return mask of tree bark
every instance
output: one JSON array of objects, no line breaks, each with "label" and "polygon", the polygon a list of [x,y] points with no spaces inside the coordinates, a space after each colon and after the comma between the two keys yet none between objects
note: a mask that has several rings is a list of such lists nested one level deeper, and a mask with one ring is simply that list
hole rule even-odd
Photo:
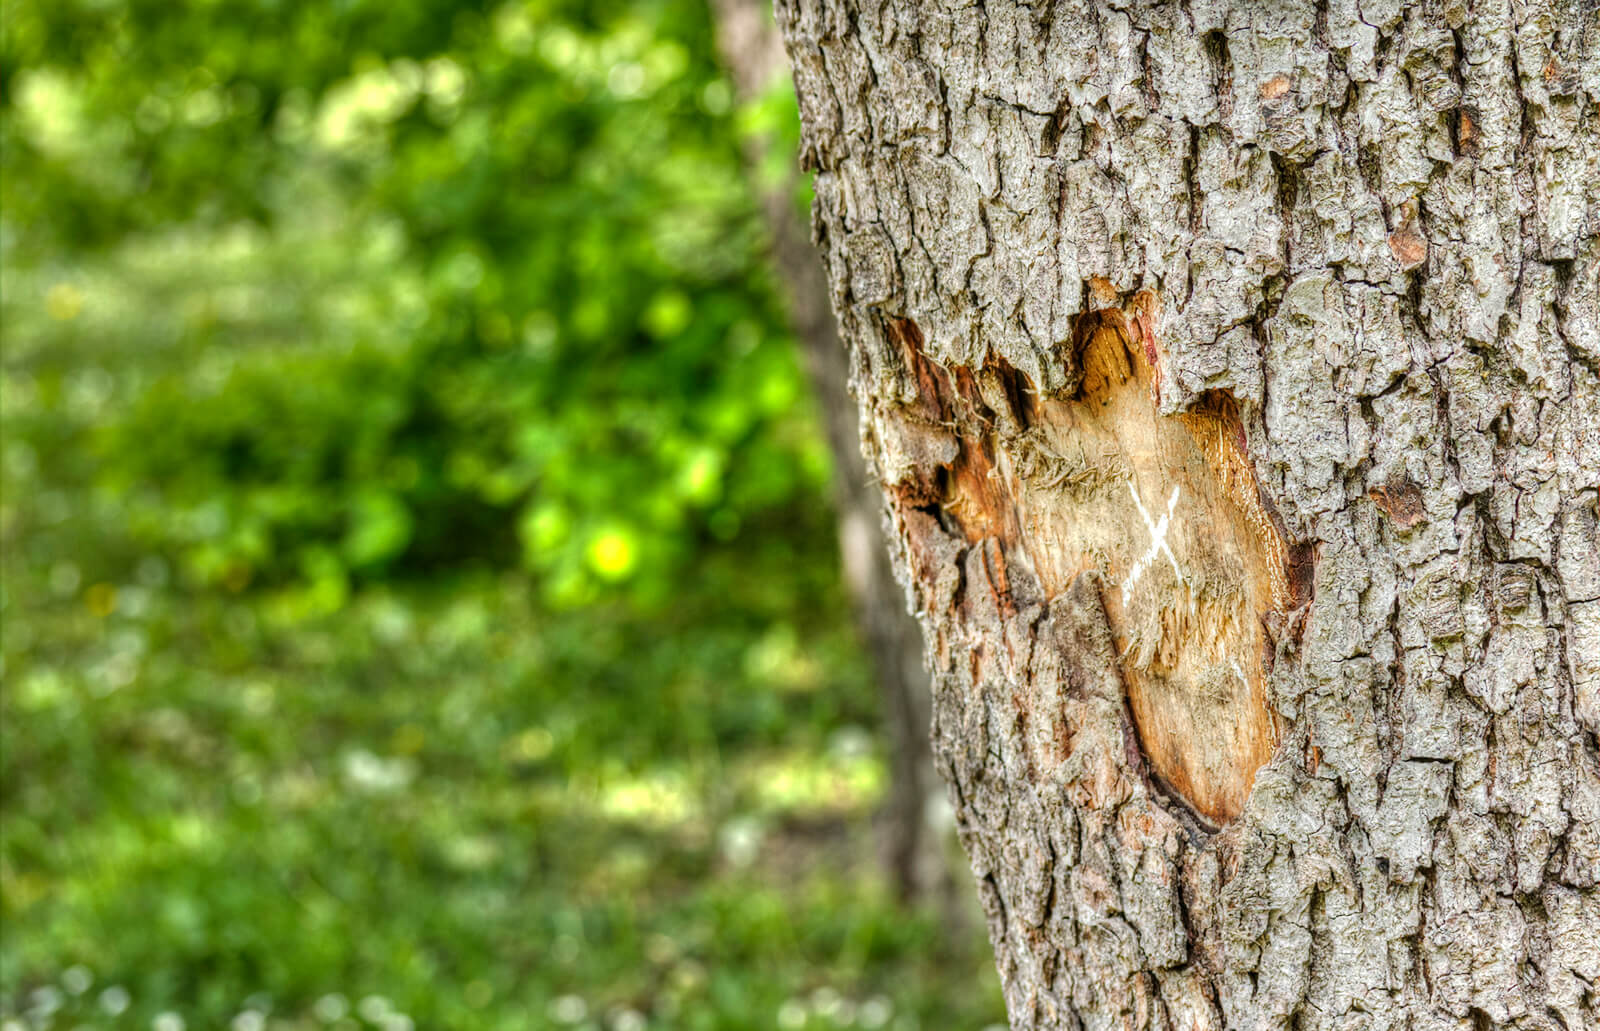
[{"label": "tree bark", "polygon": [[[758,191],[772,245],[772,255],[821,419],[833,464],[833,489],[843,574],[880,691],[890,764],[890,792],[883,813],[883,865],[901,901],[949,894],[950,864],[945,861],[946,842],[939,841],[927,821],[928,802],[936,795],[928,729],[931,717],[928,674],[923,666],[920,628],[909,612],[893,570],[879,515],[881,496],[869,475],[860,442],[859,413],[849,392],[849,361],[832,313],[829,287],[796,205],[798,174],[770,184],[759,181],[773,141],[755,136],[746,142],[746,163]],[[783,44],[762,0],[713,0],[719,50],[742,102],[755,101],[787,68]]]},{"label": "tree bark", "polygon": [[934,749],[978,883],[1014,1028],[1565,1028],[1600,1027],[1600,124],[1600,10],[1593,0],[1282,0],[1278,2],[777,0],[805,123],[801,160],[818,172],[812,222],[844,338],[897,572],[921,620],[934,681]]}]

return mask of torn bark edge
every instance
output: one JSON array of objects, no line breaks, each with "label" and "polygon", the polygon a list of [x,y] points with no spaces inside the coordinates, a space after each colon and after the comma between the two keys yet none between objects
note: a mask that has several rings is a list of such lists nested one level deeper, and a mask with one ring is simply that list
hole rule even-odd
[{"label": "torn bark edge", "polygon": [[[886,477],[888,493],[907,537],[907,554],[930,606],[956,601],[936,588],[928,541],[918,541],[934,528],[964,543],[963,554],[978,546],[993,609],[1004,621],[1019,611],[1004,567],[1012,549],[1026,555],[1018,503],[998,470],[997,447],[1044,418],[1044,403],[1023,373],[991,354],[976,371],[966,366],[948,368],[926,354],[924,334],[912,319],[879,313],[876,317],[903,385],[900,404],[891,404],[880,421],[895,440],[900,467]],[[1157,424],[1182,419],[1196,444],[1208,449],[1227,494],[1241,510],[1263,549],[1270,589],[1264,595],[1258,667],[1263,683],[1280,660],[1298,650],[1314,588],[1315,549],[1308,543],[1292,541],[1274,503],[1265,494],[1250,454],[1245,411],[1228,391],[1207,391],[1179,413],[1160,415],[1161,352],[1154,333],[1159,297],[1143,289],[1122,302],[1107,282],[1090,283],[1090,298],[1101,305],[1074,319],[1072,338],[1060,355],[1073,388],[1055,395],[1060,401],[1085,402],[1090,365],[1122,382],[1129,376],[1146,377]],[[1180,811],[1191,836],[1213,834],[1237,818],[1203,809],[1156,767],[1140,731],[1126,674],[1118,668],[1127,756],[1150,791]],[[1262,696],[1258,715],[1238,717],[1264,720],[1265,739],[1275,755],[1283,740],[1282,718]],[[1115,369],[1086,355],[1097,339],[1133,365]],[[1254,759],[1238,774],[1251,780],[1265,759]],[[1107,611],[1104,595],[1096,599],[1103,617]],[[1077,576],[1051,593],[1064,594]]]}]

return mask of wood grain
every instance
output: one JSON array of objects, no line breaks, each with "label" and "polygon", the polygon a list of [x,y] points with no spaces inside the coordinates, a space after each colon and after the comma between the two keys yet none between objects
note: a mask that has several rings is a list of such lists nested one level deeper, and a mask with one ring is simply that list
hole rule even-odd
[{"label": "wood grain", "polygon": [[[1258,768],[1270,759],[1278,737],[1265,690],[1266,616],[1294,605],[1289,547],[1261,499],[1236,409],[1227,395],[1210,396],[1192,410],[1170,417],[1158,413],[1158,344],[1153,333],[1155,296],[1144,292],[1130,299],[1127,311],[1114,304],[1084,314],[1065,360],[1072,365],[1078,389],[1040,398],[1028,377],[1000,361],[946,368],[925,356],[920,329],[907,320],[893,320],[886,329],[900,347],[915,400],[905,407],[896,442],[911,457],[897,487],[903,503],[937,509],[970,543],[993,545],[991,581],[1004,584],[1006,562],[1024,559],[1049,599],[1086,571],[1098,572],[1129,704],[1145,760],[1157,781],[1214,826],[1240,813]],[[1109,284],[1097,285],[1104,301],[1116,300]],[[953,435],[953,449],[928,442]]]}]

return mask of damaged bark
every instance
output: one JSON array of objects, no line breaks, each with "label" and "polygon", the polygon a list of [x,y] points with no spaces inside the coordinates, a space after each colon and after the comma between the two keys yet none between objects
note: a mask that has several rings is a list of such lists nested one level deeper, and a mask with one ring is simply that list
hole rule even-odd
[{"label": "damaged bark", "polygon": [[933,740],[984,906],[1015,1028],[1590,1028],[1600,1025],[1600,538],[1600,7],[1588,0],[1267,3],[778,1],[804,118],[803,161],[818,172],[813,214],[900,576],[922,625],[934,684]]}]

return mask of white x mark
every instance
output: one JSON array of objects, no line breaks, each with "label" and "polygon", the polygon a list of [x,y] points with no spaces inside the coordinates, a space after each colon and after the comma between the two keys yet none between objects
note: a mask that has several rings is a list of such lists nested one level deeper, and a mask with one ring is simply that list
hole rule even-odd
[{"label": "white x mark", "polygon": [[1179,485],[1175,485],[1167,503],[1166,511],[1158,521],[1153,521],[1144,506],[1131,480],[1126,482],[1135,504],[1150,534],[1151,544],[1147,552],[1135,561],[1124,584],[1125,588],[1132,588],[1158,554],[1165,554],[1180,583],[1186,583],[1175,556],[1166,541],[1169,524],[1180,493]]}]

